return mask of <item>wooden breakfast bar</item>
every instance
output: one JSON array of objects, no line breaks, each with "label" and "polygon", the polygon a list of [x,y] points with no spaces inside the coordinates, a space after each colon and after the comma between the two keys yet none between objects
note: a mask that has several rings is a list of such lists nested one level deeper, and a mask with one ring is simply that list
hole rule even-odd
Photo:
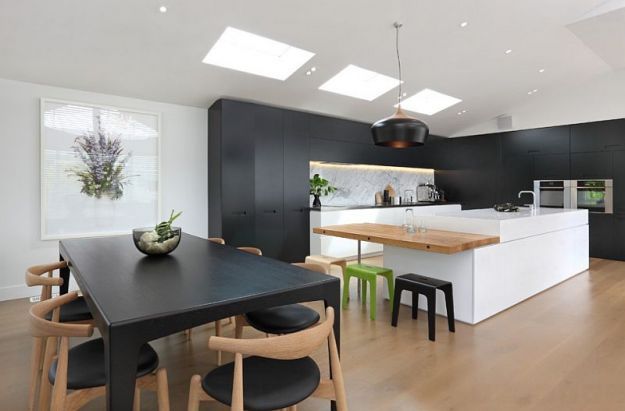
[{"label": "wooden breakfast bar", "polygon": [[[360,245],[362,241],[383,244],[384,266],[393,270],[395,276],[412,273],[449,281],[453,284],[455,315],[457,320],[471,324],[475,324],[512,306],[587,269],[589,264],[588,251],[588,216],[585,210],[540,209],[532,211],[526,210],[516,213],[498,213],[491,209],[459,211],[419,217],[428,229],[424,232],[407,233],[402,226],[367,223],[336,225],[312,228],[315,234],[351,239],[358,241],[358,259],[360,263]],[[437,314],[446,315],[446,308],[441,298],[437,300]],[[411,304],[409,294],[402,297],[402,303]],[[420,301],[420,307],[426,309],[426,301]]]},{"label": "wooden breakfast bar", "polygon": [[385,224],[362,223],[313,228],[314,233],[382,244],[444,254],[452,254],[491,244],[499,243],[499,237],[485,235],[436,230],[430,230],[423,232],[407,233],[402,226],[389,225]]}]

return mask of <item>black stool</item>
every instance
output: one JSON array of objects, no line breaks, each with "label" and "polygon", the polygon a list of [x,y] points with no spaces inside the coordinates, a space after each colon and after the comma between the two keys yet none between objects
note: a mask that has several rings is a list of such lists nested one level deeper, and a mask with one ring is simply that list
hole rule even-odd
[{"label": "black stool", "polygon": [[396,277],[395,282],[394,298],[392,316],[392,326],[397,326],[401,293],[403,290],[412,291],[412,318],[416,320],[418,309],[418,298],[420,293],[427,298],[429,339],[435,342],[435,325],[436,303],[436,290],[439,289],[444,292],[446,303],[449,331],[455,332],[455,325],[453,301],[452,283],[450,282],[436,279],[415,274],[406,274]]}]

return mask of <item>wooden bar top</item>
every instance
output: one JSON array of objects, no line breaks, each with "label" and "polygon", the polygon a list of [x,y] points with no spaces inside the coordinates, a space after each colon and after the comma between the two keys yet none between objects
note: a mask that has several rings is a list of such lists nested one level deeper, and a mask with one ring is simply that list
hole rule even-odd
[{"label": "wooden bar top", "polygon": [[402,226],[367,223],[337,225],[313,228],[313,232],[319,234],[364,241],[389,245],[393,246],[446,254],[452,254],[492,244],[496,244],[500,242],[500,237],[466,233],[436,230],[428,230],[424,232],[407,233]]}]

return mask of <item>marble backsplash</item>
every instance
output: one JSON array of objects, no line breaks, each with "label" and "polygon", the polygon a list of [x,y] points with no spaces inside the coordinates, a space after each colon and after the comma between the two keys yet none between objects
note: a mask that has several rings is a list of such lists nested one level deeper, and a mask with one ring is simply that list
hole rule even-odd
[{"label": "marble backsplash", "polygon": [[375,193],[384,190],[389,183],[395,190],[397,196],[404,196],[404,190],[411,189],[416,197],[416,187],[420,184],[434,184],[434,170],[428,169],[352,164],[329,163],[310,161],[310,176],[317,174],[329,181],[331,185],[337,187],[337,191],[320,199],[323,205],[345,206],[350,205],[373,205],[375,201]]}]

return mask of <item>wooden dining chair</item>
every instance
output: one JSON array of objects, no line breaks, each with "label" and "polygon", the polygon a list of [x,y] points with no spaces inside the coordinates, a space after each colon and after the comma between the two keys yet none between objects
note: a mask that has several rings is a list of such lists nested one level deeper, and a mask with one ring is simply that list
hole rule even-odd
[{"label": "wooden dining chair", "polygon": [[259,256],[262,256],[262,252],[259,248],[253,247],[237,247],[237,249],[247,253]]},{"label": "wooden dining chair", "polygon": [[[53,349],[46,349],[39,406],[39,410],[64,411],[77,410],[95,398],[105,394],[105,360],[103,340],[101,338],[89,340],[70,349],[68,340],[72,337],[91,337],[93,333],[93,324],[75,324],[59,323],[46,318],[48,313],[54,312],[53,318],[64,304],[69,304],[78,298],[77,292],[72,292],[35,304],[30,308],[30,331],[35,339],[46,338],[46,345]],[[168,387],[166,370],[158,367],[158,355],[149,344],[145,344],[139,349],[138,358],[137,379],[135,389],[134,411],[140,411],[141,389],[148,389],[156,391],[159,411],[169,411]],[[68,389],[73,391],[68,394]]]},{"label": "wooden dining chair", "polygon": [[[222,238],[216,237],[212,237],[207,240],[213,243],[221,245],[225,245],[226,243],[224,239]],[[185,332],[187,339],[191,339],[192,335],[192,329],[186,329]],[[215,322],[215,326],[217,329],[217,322]],[[229,321],[232,322],[232,320]]]},{"label": "wooden dining chair", "polygon": [[[41,286],[40,301],[44,301],[49,300],[52,296],[53,287],[63,285],[64,279],[54,276],[54,271],[68,267],[67,263],[63,261],[49,264],[38,265],[30,267],[26,270],[25,277],[25,282],[28,287]],[[65,323],[92,323],[93,319],[89,309],[83,297],[79,297],[69,303],[64,305],[54,318],[52,314],[48,314],[47,319]],[[38,393],[40,377],[40,373],[43,367],[43,361],[45,346],[45,338],[35,338],[31,356],[31,378],[29,392],[29,401],[28,408],[30,411],[34,410],[35,399]]]},{"label": "wooden dining chair", "polygon": [[[326,320],[321,324],[296,333],[263,339],[235,339],[220,337],[210,337],[208,348],[234,353],[235,358],[234,362],[215,368],[203,377],[195,374],[191,379],[189,393],[188,411],[198,411],[200,402],[205,401],[219,402],[230,406],[231,411],[242,411],[246,409],[270,410],[283,409],[296,410],[296,405],[311,396],[336,401],[338,411],[348,411],[343,378],[333,327],[335,314],[332,307],[327,307],[326,312]],[[331,379],[322,379],[319,367],[310,355],[325,343],[329,346]]]},{"label": "wooden dining chair", "polygon": [[[243,332],[245,326],[250,326],[269,335],[270,334],[281,335],[296,332],[307,328],[315,324],[320,320],[320,316],[315,310],[300,304],[290,304],[281,306],[267,308],[240,315],[235,318],[235,338],[242,338]],[[320,264],[308,263],[293,263],[292,265],[297,266],[312,271],[328,274],[328,269]]]}]

